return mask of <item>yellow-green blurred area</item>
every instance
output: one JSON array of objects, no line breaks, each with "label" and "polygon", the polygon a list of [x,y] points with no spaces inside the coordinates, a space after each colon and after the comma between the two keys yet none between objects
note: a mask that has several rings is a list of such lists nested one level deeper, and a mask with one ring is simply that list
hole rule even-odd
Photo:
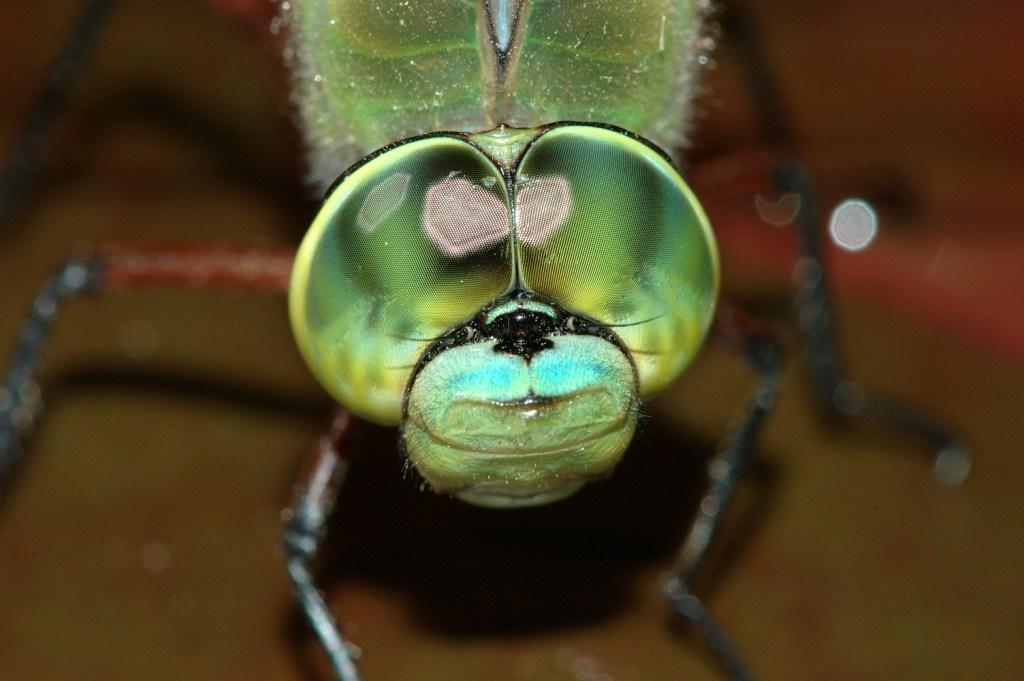
[{"label": "yellow-green blurred area", "polygon": [[[289,336],[283,297],[154,291],[76,302],[62,314],[45,361],[46,412],[0,513],[0,680],[326,680],[326,661],[293,606],[278,544],[279,516],[300,461],[327,420],[330,404],[307,374]],[[851,375],[942,416],[975,451],[975,474],[961,490],[944,489],[933,480],[919,446],[868,427],[837,431],[814,410],[783,285],[723,262],[727,290],[767,316],[785,342],[790,357],[784,394],[698,589],[760,679],[1024,679],[1024,552],[1020,412],[1024,389],[1022,365],[889,308],[837,291],[838,322]],[[404,473],[393,430],[359,428],[352,446],[357,456],[318,568],[329,602],[362,652],[367,681],[452,679],[648,681],[721,678],[699,639],[672,622],[656,588],[697,504],[705,464],[753,380],[727,351],[710,347],[682,380],[646,408],[638,439],[615,476],[558,505],[526,512],[488,512],[433,495]],[[89,243],[132,240],[229,240],[260,244],[297,243],[316,206],[301,183],[302,163],[276,50],[191,0],[125,0],[118,9],[69,115],[61,122],[26,211],[0,235],[0,354],[11,350],[20,318],[41,281],[65,256]],[[779,2],[750,4],[804,152],[830,198],[866,190],[897,198],[882,205],[883,217],[906,238],[929,239],[929,221],[937,216],[969,235],[994,227],[1007,249],[1020,247],[1019,226],[1024,76],[1019,34],[1024,7],[1016,2]],[[62,0],[7,4],[0,28],[0,148],[4,150],[78,4]],[[757,141],[751,108],[727,45],[709,79],[694,151],[702,159]]]}]

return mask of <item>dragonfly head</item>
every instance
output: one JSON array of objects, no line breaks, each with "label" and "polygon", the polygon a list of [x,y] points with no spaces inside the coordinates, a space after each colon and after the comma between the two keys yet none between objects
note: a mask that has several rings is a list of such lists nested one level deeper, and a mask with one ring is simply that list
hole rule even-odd
[{"label": "dragonfly head", "polygon": [[694,195],[662,152],[625,130],[587,124],[558,123],[529,130],[430,134],[384,147],[348,170],[328,193],[296,256],[289,296],[290,316],[298,347],[318,381],[346,408],[377,423],[401,426],[403,446],[413,467],[436,489],[474,503],[495,506],[537,505],[569,495],[589,480],[609,474],[626,448],[635,429],[638,401],[667,386],[693,360],[709,328],[718,284],[717,253],[709,223]]},{"label": "dragonfly head", "polygon": [[411,378],[404,409],[403,442],[410,462],[435,490],[452,493],[465,501],[480,505],[502,507],[535,505],[555,501],[576,491],[589,480],[609,474],[630,442],[635,428],[637,409],[637,373],[620,340],[608,328],[522,293],[507,297],[435,342],[423,356]]}]

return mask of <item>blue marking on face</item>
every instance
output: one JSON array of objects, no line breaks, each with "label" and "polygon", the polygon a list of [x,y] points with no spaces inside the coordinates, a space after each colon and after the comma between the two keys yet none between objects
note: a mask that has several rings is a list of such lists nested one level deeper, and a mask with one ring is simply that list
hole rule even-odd
[{"label": "blue marking on face", "polygon": [[452,355],[442,355],[432,361],[439,362],[436,368],[443,368],[445,391],[453,398],[477,398],[502,402],[522,399],[528,395],[530,387],[530,372],[525,362],[520,357],[494,352],[493,348],[494,342],[462,347]]},{"label": "blue marking on face", "polygon": [[559,396],[592,386],[606,384],[608,377],[630,372],[628,360],[620,353],[601,352],[608,342],[593,336],[559,336],[553,338],[554,348],[536,355],[531,363],[532,388],[537,396]]},{"label": "blue marking on face", "polygon": [[434,380],[441,377],[436,386],[450,399],[475,399],[502,402],[521,400],[530,396],[556,398],[595,386],[607,384],[611,376],[627,375],[632,372],[627,358],[619,352],[607,353],[607,341],[593,336],[555,336],[553,349],[539,353],[528,363],[520,357],[494,351],[494,342],[489,342],[466,346],[444,353],[433,360],[430,373]]}]

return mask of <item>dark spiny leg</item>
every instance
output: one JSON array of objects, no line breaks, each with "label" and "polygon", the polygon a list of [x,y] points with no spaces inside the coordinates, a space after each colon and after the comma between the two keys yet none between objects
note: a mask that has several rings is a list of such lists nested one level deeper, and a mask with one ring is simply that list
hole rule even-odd
[{"label": "dark spiny leg", "polygon": [[286,290],[293,259],[292,251],[191,244],[174,247],[122,247],[105,249],[92,256],[69,259],[40,290],[21,329],[6,378],[0,389],[0,490],[20,457],[23,441],[41,411],[41,398],[38,382],[43,353],[61,303],[87,294],[149,286],[165,286],[199,288],[228,288],[257,291],[282,292]]},{"label": "dark spiny leg", "polygon": [[27,114],[13,138],[6,164],[0,173],[0,225],[13,219],[23,206],[33,177],[38,167],[53,125],[66,108],[84,66],[94,49],[100,32],[114,4],[114,0],[86,0],[67,40],[49,67],[42,86],[33,101]]},{"label": "dark spiny leg", "polygon": [[37,381],[43,353],[59,307],[65,301],[96,290],[102,277],[101,264],[92,259],[71,259],[41,288],[34,301],[30,311],[22,325],[6,379],[0,391],[0,486],[4,483],[21,455],[22,441],[31,429],[42,408],[41,396]]},{"label": "dark spiny leg", "polygon": [[326,533],[328,518],[333,508],[337,492],[344,481],[348,466],[342,452],[343,442],[354,419],[346,412],[339,409],[328,432],[318,442],[296,485],[291,508],[285,512],[284,545],[287,557],[287,569],[294,586],[296,598],[325,650],[339,681],[358,681],[360,677],[354,661],[359,651],[346,641],[312,577],[311,566]]},{"label": "dark spiny leg", "polygon": [[807,173],[799,163],[782,163],[776,171],[776,180],[781,191],[794,193],[801,197],[797,222],[801,237],[801,256],[795,271],[799,286],[795,301],[798,325],[806,341],[805,360],[814,383],[819,400],[830,412],[842,419],[868,418],[894,430],[906,433],[921,440],[933,453],[933,471],[937,481],[950,486],[958,486],[967,479],[972,461],[966,447],[939,422],[913,406],[870,392],[855,382],[845,378],[836,338],[823,259],[818,201]]},{"label": "dark spiny leg", "polygon": [[802,242],[801,255],[795,269],[798,288],[794,303],[798,326],[805,340],[804,360],[812,380],[819,403],[833,416],[844,421],[860,418],[872,420],[887,428],[917,438],[930,450],[934,477],[942,484],[954,487],[964,484],[970,472],[971,456],[965,445],[941,422],[912,405],[878,394],[845,377],[835,330],[818,226],[816,200],[805,172],[798,164],[782,164],[777,170],[781,191],[797,193],[801,198],[801,209],[797,217]]},{"label": "dark spiny leg", "polygon": [[[945,426],[915,407],[881,396],[873,395],[858,384],[845,378],[836,337],[824,264],[819,200],[808,172],[799,161],[787,160],[779,163],[773,173],[773,181],[780,193],[799,196],[796,220],[801,242],[801,256],[796,267],[799,288],[795,301],[799,327],[806,340],[805,360],[820,402],[831,414],[842,419],[865,417],[892,429],[920,439],[933,453],[933,473],[941,483],[951,486],[961,485],[969,474],[971,462],[968,450]],[[733,36],[755,104],[763,135],[768,143],[786,149],[794,149],[794,136],[786,117],[779,92],[755,31],[747,15],[740,9],[731,9],[723,19],[724,28]]]},{"label": "dark spiny leg", "polygon": [[728,438],[708,466],[709,486],[699,505],[697,516],[690,528],[674,567],[664,582],[664,593],[677,613],[696,627],[720,664],[735,681],[744,681],[752,678],[725,633],[713,620],[701,601],[691,590],[695,574],[703,562],[738,483],[748,464],[754,444],[766,417],[774,406],[778,390],[781,355],[775,343],[750,319],[728,308],[722,308],[715,320],[715,338],[742,355],[759,377],[759,381]]}]

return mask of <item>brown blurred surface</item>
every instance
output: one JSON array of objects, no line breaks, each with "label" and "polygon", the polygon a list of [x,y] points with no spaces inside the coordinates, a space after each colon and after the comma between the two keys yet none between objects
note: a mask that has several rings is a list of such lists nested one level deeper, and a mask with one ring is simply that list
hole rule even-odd
[{"label": "brown blurred surface", "polygon": [[[0,680],[328,679],[323,658],[291,606],[278,543],[278,517],[299,462],[327,416],[327,405],[292,348],[282,299],[153,291],[69,306],[48,353],[44,389],[49,408],[0,517]],[[760,679],[1024,679],[1024,533],[1020,423],[1024,369],[899,315],[840,293],[843,338],[852,375],[946,417],[975,448],[976,472],[964,489],[944,490],[932,480],[916,446],[871,430],[834,431],[819,419],[797,366],[798,346],[781,313],[777,325],[793,357],[783,398],[763,440],[761,460],[703,580],[703,593]],[[531,512],[491,513],[425,494],[403,477],[392,432],[365,427],[356,437],[360,457],[332,528],[322,572],[330,601],[363,651],[366,679],[616,679],[720,679],[698,639],[673,629],[655,589],[696,501],[702,466],[751,382],[733,357],[711,348],[685,379],[649,406],[651,417],[618,474],[565,503]],[[283,85],[274,55],[191,2],[123,2],[72,114],[61,129],[28,213],[0,243],[0,352],[6,352],[37,284],[77,243],[136,238],[296,242],[313,206],[304,200]],[[804,149],[832,197],[860,190],[871,180],[907,185],[912,201],[885,207],[910,238],[929,239],[928,220],[962,221],[962,230],[998,229],[1019,242],[1024,63],[1019,37],[1024,11],[1017,2],[808,3],[788,0],[754,8]],[[0,30],[0,143],[3,147],[77,3],[49,0],[7,8]],[[748,108],[724,52],[696,149],[702,155],[753,141]],[[724,263],[730,288],[777,313],[780,292]]]}]

